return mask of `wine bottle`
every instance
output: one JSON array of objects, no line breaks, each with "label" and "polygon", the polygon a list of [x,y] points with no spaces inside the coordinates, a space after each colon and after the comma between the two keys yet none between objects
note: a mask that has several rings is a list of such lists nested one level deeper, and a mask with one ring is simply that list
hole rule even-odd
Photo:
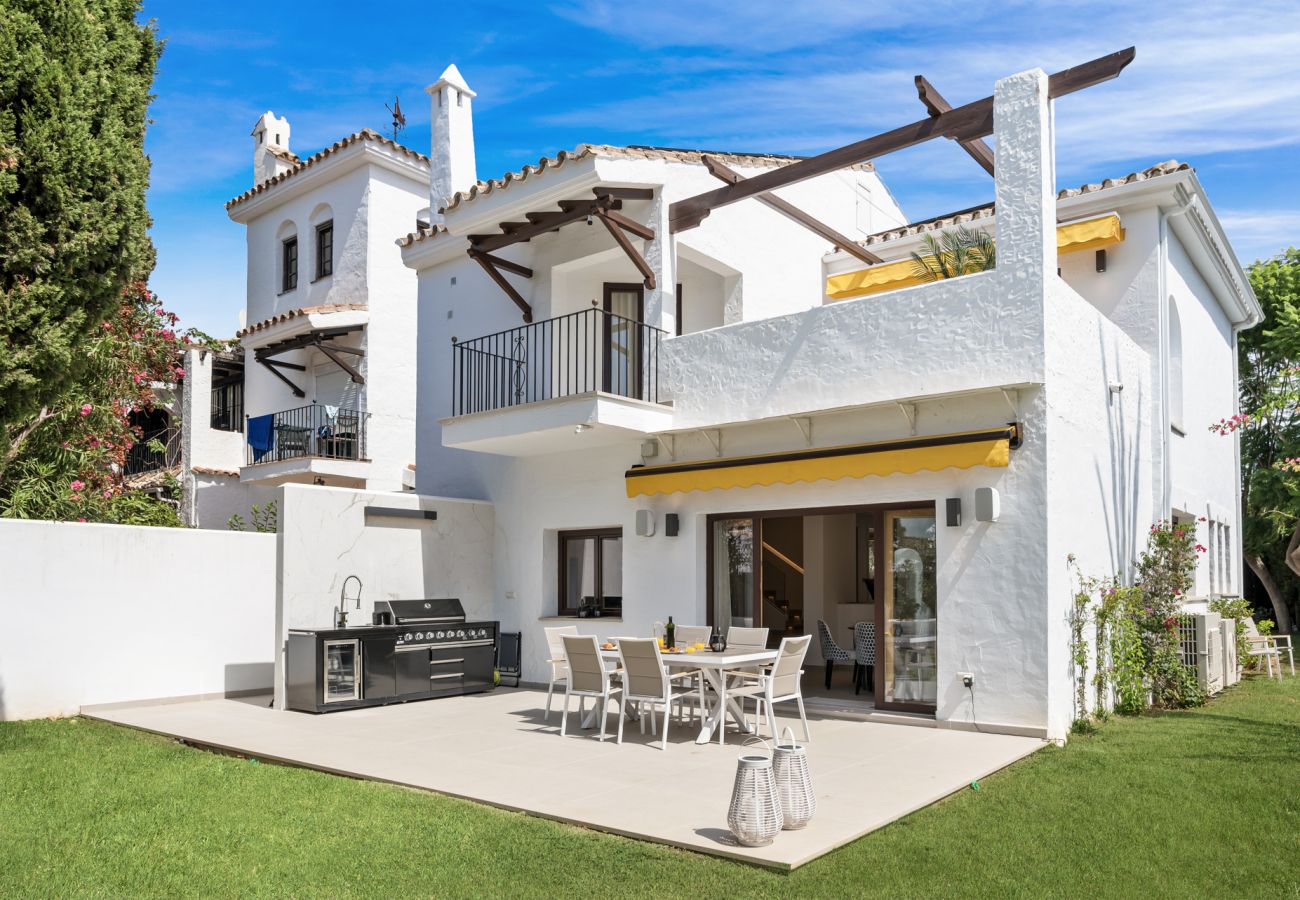
[{"label": "wine bottle", "polygon": [[669,616],[665,629],[665,645],[667,649],[671,649],[675,648],[675,625],[671,616]]}]

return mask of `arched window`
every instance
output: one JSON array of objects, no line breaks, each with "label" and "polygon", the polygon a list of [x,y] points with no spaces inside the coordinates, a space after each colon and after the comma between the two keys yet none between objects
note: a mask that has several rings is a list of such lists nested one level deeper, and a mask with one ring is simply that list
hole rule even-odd
[{"label": "arched window", "polygon": [[1180,318],[1175,298],[1171,295],[1168,300],[1168,336],[1169,340],[1167,370],[1169,413],[1171,426],[1182,434],[1183,430],[1184,367],[1183,360],[1183,338]]}]

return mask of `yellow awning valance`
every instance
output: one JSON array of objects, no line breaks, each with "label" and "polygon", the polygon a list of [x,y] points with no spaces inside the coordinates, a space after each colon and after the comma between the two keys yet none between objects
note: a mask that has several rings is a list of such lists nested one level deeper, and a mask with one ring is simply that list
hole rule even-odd
[{"label": "yellow awning valance", "polygon": [[[914,262],[911,258],[890,263],[878,264],[867,268],[828,277],[826,290],[829,297],[836,300],[868,295],[924,283],[926,279],[916,276]],[[1125,233],[1117,214],[1109,214],[1103,217],[1057,226],[1058,254],[1100,249],[1124,241]]]},{"label": "yellow awning valance", "polygon": [[635,467],[625,473],[627,497],[705,490],[842,479],[978,466],[1007,467],[1011,448],[1019,446],[1019,425],[1010,425],[1000,429],[783,453]]}]

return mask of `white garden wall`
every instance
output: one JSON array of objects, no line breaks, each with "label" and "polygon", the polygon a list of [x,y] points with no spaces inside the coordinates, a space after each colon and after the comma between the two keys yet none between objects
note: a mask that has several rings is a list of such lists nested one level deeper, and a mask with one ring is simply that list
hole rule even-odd
[{"label": "white garden wall", "polygon": [[199,695],[219,695],[268,689],[272,678],[276,548],[274,535],[2,519],[0,531],[0,721],[74,714],[84,705]]}]

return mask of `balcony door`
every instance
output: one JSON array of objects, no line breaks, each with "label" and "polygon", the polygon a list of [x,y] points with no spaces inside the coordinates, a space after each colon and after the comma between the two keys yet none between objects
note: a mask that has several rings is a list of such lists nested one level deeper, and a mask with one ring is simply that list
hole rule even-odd
[{"label": "balcony door", "polygon": [[603,392],[642,400],[642,324],[644,315],[644,296],[642,284],[605,283],[604,288],[604,309],[606,313],[602,352],[603,358]]}]

